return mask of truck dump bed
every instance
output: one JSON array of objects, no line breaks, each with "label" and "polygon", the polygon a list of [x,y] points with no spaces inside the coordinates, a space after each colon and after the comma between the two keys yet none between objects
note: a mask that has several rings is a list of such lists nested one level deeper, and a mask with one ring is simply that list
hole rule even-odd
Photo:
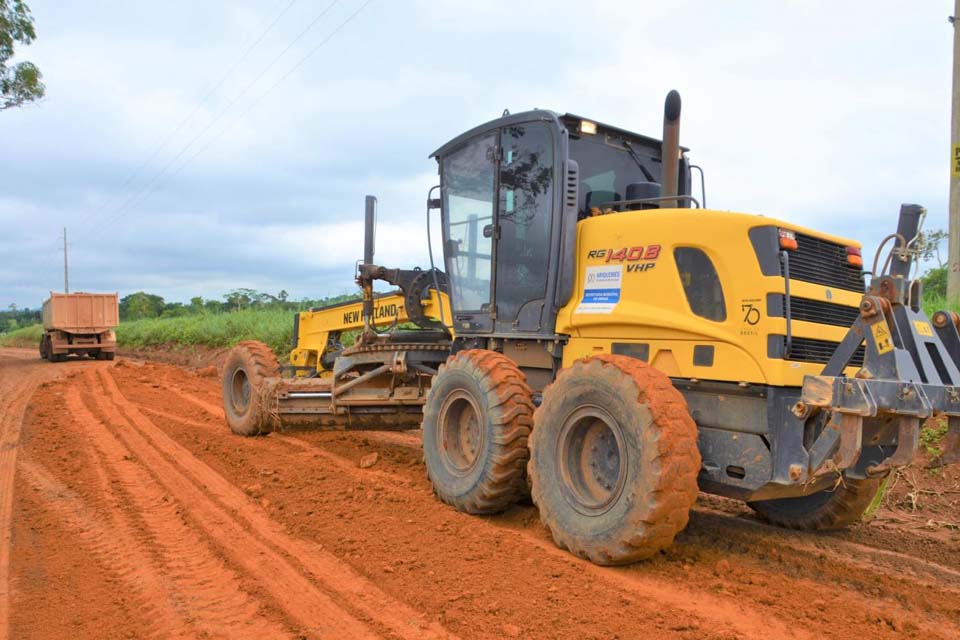
[{"label": "truck dump bed", "polygon": [[98,333],[114,328],[119,324],[118,307],[118,297],[116,293],[107,294],[93,293],[74,293],[68,294],[51,292],[50,298],[43,303],[42,314],[44,330],[57,330],[71,333],[86,334]]}]

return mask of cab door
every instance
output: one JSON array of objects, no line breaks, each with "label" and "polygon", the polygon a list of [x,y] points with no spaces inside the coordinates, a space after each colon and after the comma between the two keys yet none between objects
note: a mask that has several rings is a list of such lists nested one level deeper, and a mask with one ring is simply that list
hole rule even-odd
[{"label": "cab door", "polygon": [[455,332],[463,334],[491,332],[493,325],[493,278],[496,189],[496,157],[498,133],[494,131],[477,137],[443,157],[441,169],[444,253],[445,265],[449,281]]},{"label": "cab door", "polygon": [[504,127],[500,130],[498,178],[498,202],[495,232],[496,243],[495,260],[496,264],[494,294],[496,332],[501,333],[534,333],[541,329],[547,294],[554,192],[554,144],[551,127],[542,122],[532,122]]}]

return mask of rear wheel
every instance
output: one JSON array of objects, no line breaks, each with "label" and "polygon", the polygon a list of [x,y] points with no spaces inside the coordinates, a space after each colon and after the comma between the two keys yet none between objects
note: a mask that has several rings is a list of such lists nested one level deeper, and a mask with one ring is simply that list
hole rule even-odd
[{"label": "rear wheel", "polygon": [[863,515],[880,489],[883,478],[874,478],[862,480],[845,478],[841,484],[834,488],[823,490],[807,496],[750,502],[747,504],[767,521],[786,528],[804,530],[832,530],[845,528],[860,521]]},{"label": "rear wheel", "polygon": [[41,338],[39,345],[39,351],[41,359],[49,359],[48,348],[48,336],[44,334]]},{"label": "rear wheel", "polygon": [[240,435],[253,436],[269,432],[272,428],[267,409],[267,400],[263,394],[263,384],[269,378],[279,377],[280,371],[278,360],[268,346],[258,341],[245,341],[238,344],[228,355],[224,365],[223,382],[223,397],[226,419],[232,431]]},{"label": "rear wheel", "polygon": [[526,464],[529,456],[527,441],[533,422],[533,402],[525,377],[514,362],[501,354],[485,350],[467,350],[450,357],[434,379],[427,396],[422,425],[423,448],[428,474],[435,492],[442,501],[468,513],[485,514],[500,512],[527,495]]},{"label": "rear wheel", "polygon": [[697,430],[681,394],[674,388],[667,376],[642,362],[625,356],[603,355],[580,360],[565,370],[544,391],[542,405],[536,410],[529,467],[533,499],[556,544],[578,556],[603,565],[624,564],[647,558],[671,544],[676,534],[684,528],[698,492],[697,479],[701,461],[697,443]]}]

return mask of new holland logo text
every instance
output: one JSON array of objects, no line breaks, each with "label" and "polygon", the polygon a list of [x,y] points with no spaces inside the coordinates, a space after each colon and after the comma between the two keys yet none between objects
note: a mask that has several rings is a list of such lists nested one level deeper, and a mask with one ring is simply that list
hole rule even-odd
[{"label": "new holland logo text", "polygon": [[652,244],[654,245],[626,247],[618,249],[601,249],[589,250],[587,259],[601,259],[607,263],[627,263],[626,273],[637,272],[643,272],[653,268],[661,250],[661,244]]},{"label": "new holland logo text", "polygon": [[[400,309],[397,304],[387,304],[376,307],[374,313],[374,319],[378,320],[386,318],[392,318],[397,317]],[[343,312],[343,324],[353,324],[359,322],[362,318],[362,314],[360,310]]]}]

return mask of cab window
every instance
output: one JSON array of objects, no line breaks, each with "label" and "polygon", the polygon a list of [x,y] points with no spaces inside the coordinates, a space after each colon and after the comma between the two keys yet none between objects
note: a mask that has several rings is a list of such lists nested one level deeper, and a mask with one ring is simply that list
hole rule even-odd
[{"label": "cab window", "polygon": [[722,287],[716,269],[707,254],[700,249],[689,247],[679,247],[674,250],[674,255],[681,281],[687,300],[692,312],[698,316],[714,321],[724,321],[726,317],[726,309]]}]

